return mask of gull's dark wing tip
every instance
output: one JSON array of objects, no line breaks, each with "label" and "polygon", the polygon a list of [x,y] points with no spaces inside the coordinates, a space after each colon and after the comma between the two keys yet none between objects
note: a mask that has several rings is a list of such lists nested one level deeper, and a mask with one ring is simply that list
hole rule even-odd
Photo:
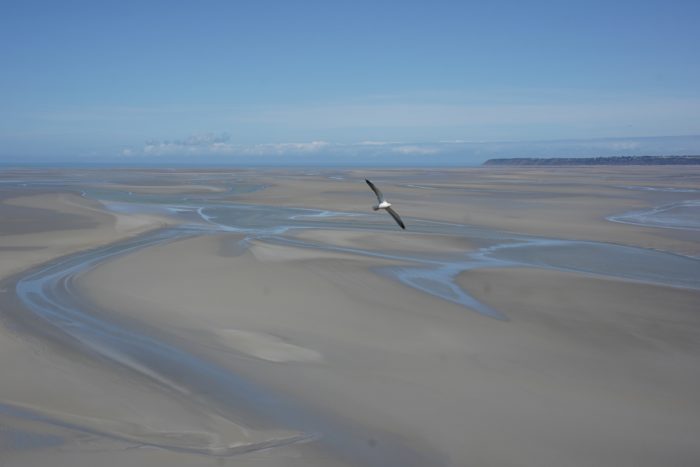
[{"label": "gull's dark wing tip", "polygon": [[385,209],[387,210],[387,211],[397,223],[401,228],[405,230],[406,228],[404,223],[396,211],[395,211],[390,207]]},{"label": "gull's dark wing tip", "polygon": [[375,194],[380,202],[383,200],[383,195],[381,191],[369,180],[365,179],[366,182]]}]

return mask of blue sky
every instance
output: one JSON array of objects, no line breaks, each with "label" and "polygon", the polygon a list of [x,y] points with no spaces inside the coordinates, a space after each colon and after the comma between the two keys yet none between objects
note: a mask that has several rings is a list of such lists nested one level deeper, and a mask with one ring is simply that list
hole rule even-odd
[{"label": "blue sky", "polygon": [[43,2],[3,1],[0,17],[0,162],[240,163],[327,164],[475,164],[491,156],[586,155],[700,153],[700,118],[700,1],[518,1],[466,2],[261,1]]}]

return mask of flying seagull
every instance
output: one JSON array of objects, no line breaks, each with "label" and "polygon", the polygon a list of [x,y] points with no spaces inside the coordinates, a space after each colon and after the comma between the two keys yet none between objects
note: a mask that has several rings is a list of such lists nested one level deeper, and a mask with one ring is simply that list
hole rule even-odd
[{"label": "flying seagull", "polygon": [[365,179],[366,182],[375,194],[378,200],[378,205],[373,206],[373,210],[385,209],[393,218],[402,229],[405,229],[405,225],[399,215],[396,211],[392,209],[391,204],[385,200],[382,193],[372,182],[367,179]]}]

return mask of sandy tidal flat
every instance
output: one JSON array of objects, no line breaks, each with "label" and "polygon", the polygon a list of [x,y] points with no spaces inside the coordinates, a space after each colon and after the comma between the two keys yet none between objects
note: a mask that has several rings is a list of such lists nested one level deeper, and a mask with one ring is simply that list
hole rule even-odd
[{"label": "sandy tidal flat", "polygon": [[[2,261],[0,355],[0,465],[229,465],[500,465],[694,466],[700,462],[700,371],[700,262],[694,211],[682,210],[683,223],[666,223],[669,211],[649,224],[622,222],[634,213],[694,200],[700,175],[690,168],[607,168],[360,171],[252,171],[112,172],[110,183],[98,184],[95,173],[21,173],[4,175],[0,251]],[[400,232],[387,214],[371,212],[373,196],[363,183],[367,175],[379,184],[405,219],[408,231]]]}]

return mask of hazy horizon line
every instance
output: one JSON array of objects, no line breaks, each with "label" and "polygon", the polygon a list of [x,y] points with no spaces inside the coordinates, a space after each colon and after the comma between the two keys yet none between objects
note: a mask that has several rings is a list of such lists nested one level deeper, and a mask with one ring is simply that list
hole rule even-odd
[{"label": "hazy horizon line", "polygon": [[199,133],[180,139],[147,141],[141,146],[132,146],[116,150],[93,151],[87,154],[45,154],[4,156],[0,157],[0,166],[137,166],[181,166],[299,167],[303,166],[344,167],[372,166],[381,167],[409,166],[422,167],[430,166],[441,167],[477,166],[489,159],[501,158],[600,157],[700,155],[700,134],[653,136],[556,139],[552,140],[472,141],[462,139],[419,142],[370,140],[346,143],[317,140],[302,142],[239,144],[227,133]]}]

